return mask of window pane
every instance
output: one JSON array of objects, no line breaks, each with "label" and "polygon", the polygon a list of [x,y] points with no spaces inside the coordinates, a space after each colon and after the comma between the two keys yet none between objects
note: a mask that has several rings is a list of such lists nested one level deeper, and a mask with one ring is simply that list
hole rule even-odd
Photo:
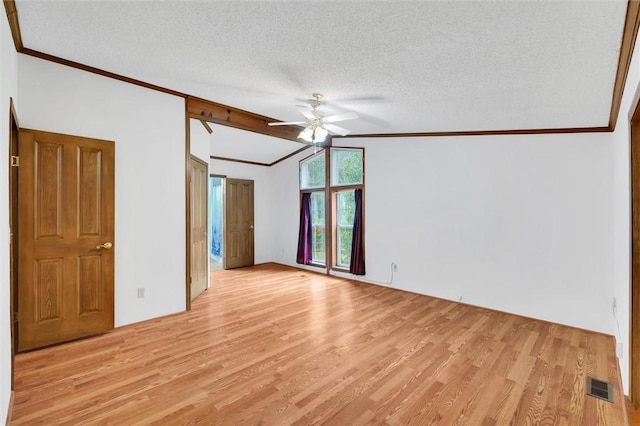
[{"label": "window pane", "polygon": [[322,188],[325,187],[325,153],[322,151],[300,163],[300,189]]},{"label": "window pane", "polygon": [[337,253],[336,260],[337,266],[348,267],[350,264],[353,227],[355,212],[355,197],[353,189],[348,191],[341,191],[336,193],[336,200],[337,204],[336,209],[337,215],[336,219],[337,227]]},{"label": "window pane", "polygon": [[363,151],[360,149],[335,149],[331,149],[331,185],[337,186],[359,184],[363,183]]},{"label": "window pane", "polygon": [[354,219],[355,211],[355,195],[353,189],[348,191],[342,191],[337,193],[338,209],[338,219],[337,223],[341,226],[347,226],[352,227]]},{"label": "window pane", "polygon": [[315,192],[311,194],[311,214],[312,236],[312,262],[315,263],[325,264],[326,258],[326,242],[325,225],[325,196],[324,192]]},{"label": "window pane", "polygon": [[350,267],[350,264],[352,244],[353,227],[339,227],[339,253],[338,266]]}]

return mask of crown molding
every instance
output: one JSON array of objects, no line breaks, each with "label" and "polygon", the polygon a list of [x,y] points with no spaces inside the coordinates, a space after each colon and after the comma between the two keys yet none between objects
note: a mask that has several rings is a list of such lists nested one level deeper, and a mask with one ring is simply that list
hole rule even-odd
[{"label": "crown molding", "polygon": [[[187,99],[188,114],[193,118],[289,140],[300,142],[297,137],[300,130],[297,126],[268,126],[268,122],[279,122],[277,120],[247,111],[191,96],[174,90],[162,87],[48,54],[24,47],[21,35],[17,9],[14,0],[3,0],[5,9],[16,51],[24,54],[86,71]],[[394,138],[399,137],[426,137],[541,134],[605,132],[614,132],[621,106],[622,96],[629,71],[634,47],[640,25],[640,0],[628,0],[624,29],[622,35],[617,71],[613,90],[609,121],[606,127],[506,130],[460,131],[438,132],[398,133],[348,135],[347,138],[378,137]]]},{"label": "crown molding", "polygon": [[637,0],[629,0],[627,4],[627,9],[624,28],[622,35],[618,65],[614,86],[608,127],[610,131],[614,131],[620,110],[623,92],[628,75],[640,23],[640,2]]},{"label": "crown molding", "polygon": [[4,5],[10,29],[14,43],[15,49],[19,52],[23,49],[23,45],[19,23],[17,9],[14,0],[3,0]]},{"label": "crown molding", "polygon": [[440,137],[463,136],[478,136],[501,135],[518,135],[541,134],[585,133],[609,132],[612,131],[609,127],[587,127],[583,128],[565,128],[543,129],[525,129],[503,130],[464,131],[421,132],[411,133],[370,134],[347,135],[340,138],[383,138],[387,137],[391,138],[396,137]]},{"label": "crown molding", "polygon": [[88,72],[128,83],[182,98],[187,98],[186,94],[173,90],[135,79],[87,65],[48,54],[23,47],[19,52],[26,55],[49,61]]}]

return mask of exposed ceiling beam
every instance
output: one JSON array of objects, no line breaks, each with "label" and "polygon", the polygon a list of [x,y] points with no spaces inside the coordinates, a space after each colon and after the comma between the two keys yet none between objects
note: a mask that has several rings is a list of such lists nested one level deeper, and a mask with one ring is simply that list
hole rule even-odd
[{"label": "exposed ceiling beam", "polygon": [[278,120],[236,108],[194,97],[188,95],[187,102],[187,111],[190,117],[218,124],[267,135],[302,143],[298,138],[300,132],[300,128],[296,126],[269,126],[268,122],[277,122]]}]

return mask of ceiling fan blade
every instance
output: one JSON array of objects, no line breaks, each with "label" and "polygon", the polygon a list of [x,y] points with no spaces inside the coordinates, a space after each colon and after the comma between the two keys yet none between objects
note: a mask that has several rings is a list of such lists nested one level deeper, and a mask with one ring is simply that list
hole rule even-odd
[{"label": "ceiling fan blade", "polygon": [[292,125],[300,125],[307,124],[307,122],[305,121],[301,121],[297,122],[272,122],[268,123],[269,126],[273,126]]},{"label": "ceiling fan blade", "polygon": [[352,112],[347,112],[333,115],[329,116],[323,118],[323,121],[328,123],[348,120],[360,118],[356,112],[350,111]]},{"label": "ceiling fan blade", "polygon": [[349,134],[350,130],[331,124],[324,124],[323,127],[327,130],[333,133],[335,133],[341,136],[345,136]]},{"label": "ceiling fan blade", "polygon": [[306,106],[298,105],[295,107],[308,119],[316,119],[316,114],[314,114],[314,110],[310,106]]}]

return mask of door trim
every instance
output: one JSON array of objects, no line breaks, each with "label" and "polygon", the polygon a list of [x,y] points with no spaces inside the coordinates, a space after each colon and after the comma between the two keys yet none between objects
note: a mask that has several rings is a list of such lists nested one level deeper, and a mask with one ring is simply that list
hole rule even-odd
[{"label": "door trim", "polygon": [[191,225],[191,206],[191,199],[190,194],[191,178],[190,163],[191,159],[190,128],[190,115],[188,109],[188,103],[185,97],[185,291],[185,310],[190,312],[191,308],[191,239],[190,235]]},{"label": "door trim", "polygon": [[630,298],[629,305],[629,346],[628,350],[629,362],[629,399],[634,406],[640,406],[640,94],[637,89],[629,114],[630,164],[630,214],[631,224],[630,247],[630,284],[629,294]]},{"label": "door trim", "polygon": [[640,258],[638,260],[640,248],[640,211],[640,188],[636,188],[640,172],[640,129],[637,123],[632,121],[630,127],[630,144],[631,180],[630,184],[631,188],[631,238],[632,242],[631,247],[631,268],[630,315],[629,374],[629,396],[632,403],[637,407],[640,400],[640,377],[638,373],[639,362],[635,359],[638,352],[639,340],[639,328],[637,324],[638,316],[635,312],[638,309],[640,281]]},{"label": "door trim", "polygon": [[[18,266],[17,268],[19,243],[18,234],[18,222],[19,214],[17,198],[18,190],[18,173],[13,172],[18,170],[9,165],[8,175],[9,189],[9,223],[11,236],[10,237],[10,262],[9,266],[10,274],[10,310],[9,314],[10,324],[11,354],[11,391],[15,389],[14,377],[15,363],[15,358],[18,342],[18,324],[17,320],[18,294]],[[19,156],[18,145],[19,147],[19,123],[15,109],[13,98],[10,98],[9,119],[9,160],[14,156]]]}]

